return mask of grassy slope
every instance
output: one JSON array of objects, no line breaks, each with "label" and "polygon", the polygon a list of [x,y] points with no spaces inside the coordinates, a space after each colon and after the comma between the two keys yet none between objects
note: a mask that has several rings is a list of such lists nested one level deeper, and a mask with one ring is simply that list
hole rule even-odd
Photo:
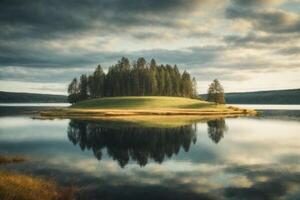
[{"label": "grassy slope", "polygon": [[249,114],[254,115],[255,111],[233,107],[229,107],[225,105],[218,105],[204,101],[194,99],[178,97],[167,97],[148,96],[144,97],[115,97],[94,99],[81,102],[74,105],[68,108],[57,109],[50,111],[45,111],[40,113],[42,118],[64,118],[98,120],[118,120],[135,123],[154,126],[163,124],[167,127],[177,126],[187,124],[192,121],[196,121],[214,118],[226,117],[230,117]]},{"label": "grassy slope", "polygon": [[205,101],[202,101],[194,99],[178,97],[165,97],[149,96],[144,97],[118,97],[102,98],[89,100],[78,103],[70,107],[73,108],[78,108],[101,109],[187,109],[208,108],[215,108],[216,106],[215,104],[209,103]]}]

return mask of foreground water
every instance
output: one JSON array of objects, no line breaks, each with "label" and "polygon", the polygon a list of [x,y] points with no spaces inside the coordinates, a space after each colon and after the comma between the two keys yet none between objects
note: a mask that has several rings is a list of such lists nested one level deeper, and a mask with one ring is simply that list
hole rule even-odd
[{"label": "foreground water", "polygon": [[176,127],[151,127],[126,123],[92,122],[73,120],[34,120],[27,116],[0,116],[0,154],[11,155],[24,155],[31,159],[25,163],[2,166],[1,169],[16,171],[22,173],[50,178],[62,185],[74,184],[79,188],[78,199],[300,199],[300,124],[299,111],[292,110],[283,112],[271,110],[261,117],[222,119],[217,119]]}]

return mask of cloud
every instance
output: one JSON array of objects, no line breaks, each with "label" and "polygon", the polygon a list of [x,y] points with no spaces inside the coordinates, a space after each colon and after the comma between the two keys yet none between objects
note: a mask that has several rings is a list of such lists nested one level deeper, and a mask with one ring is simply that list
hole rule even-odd
[{"label": "cloud", "polygon": [[235,4],[233,4],[226,9],[226,17],[229,19],[243,19],[248,21],[252,23],[253,27],[257,30],[275,34],[278,33],[300,33],[300,18],[298,14],[293,13],[278,9],[271,8],[261,9],[255,9],[247,7],[240,7]]},{"label": "cloud", "polygon": [[[296,171],[291,172],[290,170],[286,171],[284,169],[280,169],[268,166],[258,165],[254,165],[250,166],[231,166],[226,169],[229,173],[242,174],[248,178],[252,183],[250,187],[228,187],[224,189],[224,193],[227,198],[242,199],[275,199],[281,197],[285,199],[289,197],[294,190],[293,188],[297,186],[300,182],[300,174]],[[264,181],[260,180],[264,178]]]},{"label": "cloud", "polygon": [[300,55],[300,46],[297,47],[290,47],[281,49],[277,51],[279,54],[288,55],[293,55],[291,56]]},{"label": "cloud", "polygon": [[[228,0],[224,1],[208,0],[110,0],[61,1],[57,0],[35,2],[28,0],[21,1],[5,0],[0,2],[0,79],[6,81],[54,82],[64,83],[84,72],[89,73],[97,64],[101,64],[106,69],[123,56],[127,57],[132,61],[142,56],[149,60],[154,57],[158,63],[178,64],[180,70],[187,69],[200,79],[206,80],[215,76],[225,80],[245,80],[249,77],[249,73],[271,72],[299,68],[299,53],[297,45],[300,41],[300,15],[295,5],[300,1],[272,0]],[[241,73],[232,72],[239,69]]]},{"label": "cloud", "polygon": [[258,6],[274,4],[279,4],[283,3],[288,0],[232,0],[232,3],[235,4],[236,4],[240,6]]},{"label": "cloud", "polygon": [[284,46],[288,46],[296,43],[300,41],[300,37],[297,37],[297,34],[286,34],[288,35],[282,34],[270,34],[264,35],[258,34],[254,32],[251,32],[246,35],[240,35],[234,34],[236,35],[230,35],[226,36],[223,38],[226,43],[230,45],[233,45],[237,47],[258,48],[265,48],[270,49],[274,48],[274,46],[280,47]]},{"label": "cloud", "polygon": [[71,35],[78,34],[89,31],[94,31],[102,35],[114,30],[119,31],[121,27],[123,31],[133,26],[143,26],[147,25],[156,26],[177,26],[176,19],[184,13],[193,10],[199,6],[208,2],[207,0],[164,0],[160,1],[154,0],[102,0],[98,1],[94,0],[90,0],[77,2],[69,1],[58,1],[60,0],[34,2],[27,0],[21,2],[17,1],[2,1],[0,9],[0,23],[2,28],[0,33],[3,38],[13,38],[17,39],[21,37],[26,38],[42,38],[46,39],[60,37],[67,37]]}]

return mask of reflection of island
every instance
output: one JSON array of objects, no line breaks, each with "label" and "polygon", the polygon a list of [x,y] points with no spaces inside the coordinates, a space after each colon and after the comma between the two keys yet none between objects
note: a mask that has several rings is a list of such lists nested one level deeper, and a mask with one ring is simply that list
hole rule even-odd
[{"label": "reflection of island", "polygon": [[82,150],[87,149],[92,149],[96,158],[101,160],[104,149],[106,149],[109,156],[118,161],[119,165],[123,167],[131,160],[136,161],[141,166],[145,166],[150,158],[159,163],[163,163],[164,159],[169,158],[174,154],[177,155],[181,148],[183,148],[185,152],[189,151],[191,143],[195,144],[196,140],[196,129],[194,125],[189,125],[173,128],[163,128],[141,127],[132,127],[106,126],[102,123],[80,121],[76,120],[72,120],[69,125],[68,132],[68,136],[74,145],[79,145]]},{"label": "reflection of island", "polygon": [[225,133],[228,129],[227,127],[224,119],[217,119],[215,120],[211,120],[207,122],[208,128],[208,134],[212,141],[213,141],[217,144],[224,136],[224,131]]}]

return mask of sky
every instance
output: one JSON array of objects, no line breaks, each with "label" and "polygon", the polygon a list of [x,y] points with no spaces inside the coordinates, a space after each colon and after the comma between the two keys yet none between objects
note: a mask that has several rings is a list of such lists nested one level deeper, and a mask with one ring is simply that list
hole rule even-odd
[{"label": "sky", "polygon": [[188,71],[197,79],[198,93],[205,93],[210,82],[216,78],[222,83],[226,92],[236,92],[279,89],[300,88],[300,0],[86,0],[82,1],[64,0],[35,0],[1,0],[0,8],[0,90],[5,91],[59,94],[66,94],[67,85],[73,77],[79,77],[81,73],[91,74],[99,63],[106,70],[123,56],[128,57],[132,62],[140,57],[145,57],[148,62],[152,57],[160,64],[177,64],[179,69]]}]

